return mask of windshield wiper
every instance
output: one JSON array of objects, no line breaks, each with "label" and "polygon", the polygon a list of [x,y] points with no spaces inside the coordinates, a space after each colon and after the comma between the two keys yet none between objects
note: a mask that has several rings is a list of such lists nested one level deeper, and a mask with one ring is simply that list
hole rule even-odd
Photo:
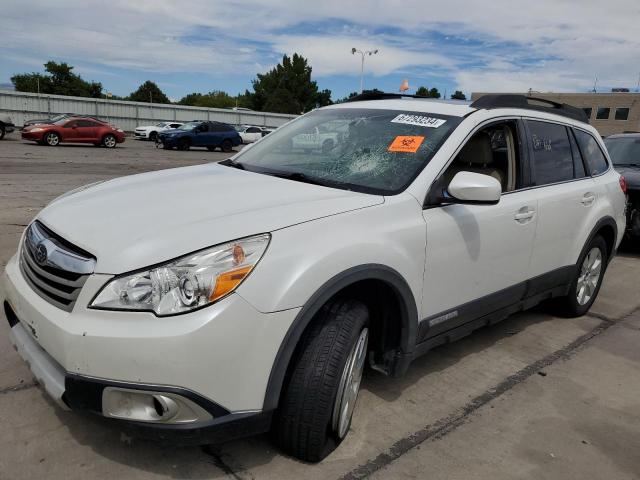
[{"label": "windshield wiper", "polygon": [[218,163],[222,165],[228,166],[242,170],[246,170],[245,166],[242,164],[236,161],[231,159],[227,159]]},{"label": "windshield wiper", "polygon": [[310,177],[303,173],[299,172],[260,172],[262,173],[280,178],[316,185],[323,186],[330,186],[330,184],[314,177]]}]

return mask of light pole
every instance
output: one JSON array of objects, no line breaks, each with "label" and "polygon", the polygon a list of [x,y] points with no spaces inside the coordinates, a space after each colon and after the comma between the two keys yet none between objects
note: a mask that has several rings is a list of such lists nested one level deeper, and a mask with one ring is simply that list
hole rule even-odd
[{"label": "light pole", "polygon": [[362,95],[363,89],[363,81],[364,63],[365,55],[366,55],[370,56],[378,53],[378,49],[377,49],[370,51],[363,51],[358,49],[354,48],[352,48],[351,52],[354,56],[358,52],[361,56],[361,71],[360,92]]}]

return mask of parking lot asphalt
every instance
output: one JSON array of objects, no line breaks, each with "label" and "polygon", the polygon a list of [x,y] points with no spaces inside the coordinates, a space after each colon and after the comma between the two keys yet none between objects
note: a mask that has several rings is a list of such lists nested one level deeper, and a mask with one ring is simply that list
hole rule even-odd
[{"label": "parking lot asphalt", "polygon": [[[318,465],[309,465],[280,454],[265,435],[211,447],[172,447],[132,438],[100,419],[58,409],[35,384],[27,367],[8,343],[8,323],[0,322],[0,479],[47,478],[119,478],[134,479],[169,478],[295,479],[416,478],[480,479],[511,478],[638,478],[640,474],[640,307],[640,248],[627,244],[610,266],[598,299],[588,316],[574,319],[555,318],[541,308],[514,316],[494,326],[484,328],[456,343],[437,348],[414,363],[405,378],[391,379],[372,371],[366,372],[351,432],[340,448]],[[151,143],[130,140],[113,150],[88,146],[45,147],[21,142],[15,133],[0,142],[0,266],[4,266],[15,251],[21,232],[37,212],[53,198],[77,186],[104,179],[147,171],[222,160],[230,155],[198,150],[186,152],[156,150]]]}]

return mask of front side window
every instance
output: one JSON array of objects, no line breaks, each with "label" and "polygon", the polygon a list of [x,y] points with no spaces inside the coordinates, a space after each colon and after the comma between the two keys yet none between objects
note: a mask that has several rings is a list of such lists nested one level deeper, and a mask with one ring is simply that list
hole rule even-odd
[{"label": "front side window", "polygon": [[395,194],[405,189],[431,159],[445,138],[462,120],[458,117],[427,113],[395,110],[352,108],[347,107],[318,110],[305,115],[273,132],[250,149],[244,150],[235,158],[247,170],[294,179],[304,179],[329,186],[377,194]]},{"label": "front side window", "polygon": [[589,168],[589,173],[592,175],[596,175],[602,173],[607,170],[608,164],[606,159],[596,140],[590,134],[578,129],[574,129],[575,136],[582,156]]},{"label": "front side window", "polygon": [[475,133],[463,147],[438,180],[435,191],[439,192],[446,188],[457,173],[464,171],[478,173],[491,176],[500,182],[503,193],[520,189],[523,185],[523,173],[521,167],[521,157],[519,149],[517,122],[512,120],[493,124]]},{"label": "front side window", "polygon": [[610,137],[605,139],[604,141],[610,156],[614,165],[621,166],[640,166],[640,136],[626,136],[624,137]]},{"label": "front side window", "polygon": [[529,132],[529,141],[532,160],[535,185],[543,185],[572,180],[574,176],[574,163],[567,130],[565,126],[557,124],[537,121],[527,121]]},{"label": "front side window", "polygon": [[605,120],[609,118],[610,114],[610,108],[608,107],[598,107],[596,114],[596,119]]},{"label": "front side window", "polygon": [[197,127],[198,125],[202,125],[201,124],[200,122],[188,122],[178,127],[178,129],[186,131],[190,131]]},{"label": "front side window", "polygon": [[616,108],[615,115],[615,120],[621,120],[625,121],[628,120],[629,112],[629,108]]}]

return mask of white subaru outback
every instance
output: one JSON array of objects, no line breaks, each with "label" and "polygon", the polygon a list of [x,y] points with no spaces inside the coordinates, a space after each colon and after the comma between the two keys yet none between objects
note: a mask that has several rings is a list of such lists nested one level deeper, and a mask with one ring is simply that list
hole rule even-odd
[{"label": "white subaru outback", "polygon": [[[308,461],[319,461],[341,442],[348,432],[365,364],[392,377],[405,374],[411,361],[435,347],[549,299],[563,315],[583,315],[595,301],[604,273],[625,231],[624,194],[600,138],[578,109],[519,96],[487,95],[470,105],[389,95],[365,95],[357,100],[316,110],[293,121],[225,162],[136,175],[79,188],[49,203],[26,229],[16,255],[9,261],[0,283],[11,340],[46,391],[64,408],[88,410],[134,430],[137,434],[188,443],[212,443],[271,430],[284,452]],[[336,133],[332,148],[307,150],[292,139],[319,130]]]}]

